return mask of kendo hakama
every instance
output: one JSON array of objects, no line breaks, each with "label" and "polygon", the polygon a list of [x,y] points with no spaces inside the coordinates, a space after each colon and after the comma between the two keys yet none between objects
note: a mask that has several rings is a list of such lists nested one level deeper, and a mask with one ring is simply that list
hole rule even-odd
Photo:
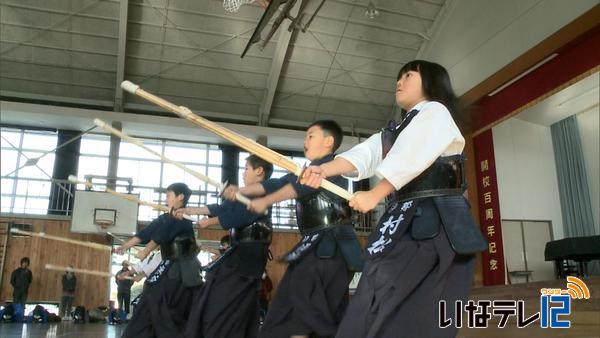
[{"label": "kendo hakama", "polygon": [[[406,199],[400,198],[390,204],[370,238],[367,249],[365,266],[356,293],[352,299],[336,336],[342,338],[363,337],[454,337],[457,333],[457,327],[439,328],[439,300],[446,300],[446,318],[454,317],[454,305],[456,300],[466,301],[471,287],[475,260],[474,253],[488,247],[470,214],[467,200],[459,193],[452,195]],[[413,196],[419,196],[418,190]]]},{"label": "kendo hakama", "polygon": [[220,205],[208,206],[212,216],[217,216],[223,228],[231,228],[230,233],[233,245],[216,261],[206,267],[206,282],[201,292],[197,294],[191,311],[185,333],[185,337],[196,338],[229,337],[233,338],[256,337],[258,333],[259,317],[258,291],[260,286],[260,278],[265,268],[267,262],[272,230],[270,223],[270,212],[267,216],[254,214],[246,210],[245,206],[238,202],[225,201]]},{"label": "kendo hakama", "polygon": [[185,220],[179,221],[168,215],[161,215],[159,225],[155,227],[156,232],[151,238],[161,246],[161,252],[163,260],[152,274],[146,278],[143,292],[138,303],[135,307],[132,317],[121,337],[128,338],[150,337],[169,338],[182,335],[187,321],[194,294],[200,291],[202,286],[201,269],[200,263],[197,259],[197,247],[195,241],[191,222]]},{"label": "kendo hakama", "polygon": [[260,337],[288,337],[292,335],[313,335],[317,337],[330,337],[334,335],[348,304],[348,286],[352,276],[349,272],[343,255],[337,250],[331,258],[320,258],[314,249],[301,259],[290,263],[283,278],[280,282],[261,329]]},{"label": "kendo hakama", "polygon": [[346,202],[334,198],[321,191],[298,198],[296,210],[299,227],[303,236],[300,242],[284,258],[289,264],[285,274],[280,282],[266,317],[259,336],[264,338],[273,337],[288,337],[292,335],[308,335],[312,337],[333,337],[348,305],[348,287],[355,271],[360,271],[362,267],[361,249],[350,221],[350,211]]}]

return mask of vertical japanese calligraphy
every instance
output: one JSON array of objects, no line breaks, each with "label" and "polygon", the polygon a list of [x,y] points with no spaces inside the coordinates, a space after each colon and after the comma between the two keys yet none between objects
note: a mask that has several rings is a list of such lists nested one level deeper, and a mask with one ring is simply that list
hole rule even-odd
[{"label": "vertical japanese calligraphy", "polygon": [[501,223],[498,194],[496,170],[493,144],[492,131],[488,130],[474,137],[475,159],[479,206],[479,214],[480,226],[482,231],[489,243],[488,250],[483,252],[482,256],[483,260],[483,281],[484,285],[503,285],[505,282],[505,268],[502,238]]}]

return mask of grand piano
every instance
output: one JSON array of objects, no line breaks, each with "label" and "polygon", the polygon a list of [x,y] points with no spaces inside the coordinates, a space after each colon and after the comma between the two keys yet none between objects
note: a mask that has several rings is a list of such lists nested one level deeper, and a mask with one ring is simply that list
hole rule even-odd
[{"label": "grand piano", "polygon": [[[592,260],[600,260],[600,236],[587,236],[583,237],[577,237],[567,238],[559,240],[547,242],[545,248],[545,261],[555,261],[555,271],[557,278],[564,278],[568,275],[574,273],[578,276],[587,277],[588,275],[587,263]],[[569,261],[573,261],[577,264],[574,266],[569,265]]]}]

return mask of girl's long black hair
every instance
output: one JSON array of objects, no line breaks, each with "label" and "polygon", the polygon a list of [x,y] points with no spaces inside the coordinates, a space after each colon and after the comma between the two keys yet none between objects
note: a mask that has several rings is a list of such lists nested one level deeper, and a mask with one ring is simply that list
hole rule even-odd
[{"label": "girl's long black hair", "polygon": [[[413,60],[404,65],[399,72],[397,80],[399,80],[401,76],[410,71],[415,71],[421,74],[423,92],[429,101],[436,101],[442,103],[450,112],[453,116],[457,116],[459,113],[459,104],[458,99],[453,91],[449,75],[446,69],[442,66],[436,63],[422,60]],[[402,110],[403,114],[407,113],[403,110]]]}]

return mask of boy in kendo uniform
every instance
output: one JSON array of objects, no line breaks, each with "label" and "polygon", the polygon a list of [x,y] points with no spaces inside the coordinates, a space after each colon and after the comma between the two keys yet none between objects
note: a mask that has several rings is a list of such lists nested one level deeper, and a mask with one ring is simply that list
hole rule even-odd
[{"label": "boy in kendo uniform", "polygon": [[[314,189],[297,183],[297,175],[288,174],[280,178],[268,180],[239,189],[239,192],[247,196],[267,195],[260,198],[253,199],[251,209],[260,213],[276,202],[295,198],[298,227],[303,237],[299,243],[283,258],[289,265],[285,274],[279,284],[259,335],[261,337],[317,336],[322,337],[333,336],[344,313],[348,300],[348,286],[354,271],[360,271],[362,267],[361,249],[352,225],[350,208],[344,199],[321,189]],[[343,135],[340,127],[335,121],[323,120],[315,122],[308,127],[304,143],[305,156],[311,161],[311,165],[317,165],[333,160],[335,151],[341,144]],[[347,188],[349,182],[340,176],[329,178],[336,185]],[[232,198],[238,189],[232,186],[223,193],[228,198]]]},{"label": "boy in kendo uniform", "polygon": [[[143,292],[122,337],[172,337],[182,334],[187,320],[188,314],[192,304],[192,295],[202,286],[201,267],[196,256],[198,252],[195,239],[192,222],[188,220],[179,220],[171,214],[163,214],[153,221],[145,228],[137,233],[135,237],[118,248],[116,252],[121,252],[139,243],[149,243],[144,250],[138,252],[138,258],[143,258],[157,246],[161,248],[162,261],[158,266],[146,279]],[[175,183],[167,187],[166,203],[173,211],[186,206],[192,191],[183,183]]]},{"label": "boy in kendo uniform", "polygon": [[[182,213],[206,215],[210,216],[197,222],[201,228],[206,228],[212,225],[220,226],[230,232],[231,245],[221,255],[217,260],[206,267],[206,284],[198,294],[194,296],[194,304],[191,310],[185,333],[185,337],[222,337],[235,338],[256,337],[258,333],[259,315],[259,306],[257,292],[260,286],[260,279],[267,262],[272,229],[269,212],[259,214],[249,211],[245,205],[237,201],[224,200],[221,204],[214,204],[199,208],[187,208],[178,210],[177,217],[182,217]],[[269,178],[273,170],[273,165],[254,155],[247,157],[243,179],[246,185],[255,184]]]}]

